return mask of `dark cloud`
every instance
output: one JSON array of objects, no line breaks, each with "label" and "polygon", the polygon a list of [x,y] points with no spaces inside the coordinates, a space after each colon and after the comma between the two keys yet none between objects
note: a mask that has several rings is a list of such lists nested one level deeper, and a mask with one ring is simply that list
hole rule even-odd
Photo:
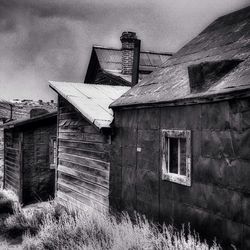
[{"label": "dark cloud", "polygon": [[22,10],[29,11],[34,15],[41,17],[64,17],[76,19],[83,19],[85,16],[90,14],[90,10],[87,6],[87,4],[82,3],[79,1],[57,1],[39,0],[33,1],[35,0],[3,0],[1,1],[2,9],[5,10]]},{"label": "dark cloud", "polygon": [[[41,17],[57,17],[77,19],[82,20],[86,18],[90,18],[98,13],[105,12],[109,10],[117,10],[122,9],[123,12],[129,11],[135,7],[139,6],[143,7],[143,1],[139,0],[135,1],[127,1],[127,4],[121,3],[118,1],[101,1],[95,0],[91,1],[81,0],[20,0],[1,0],[0,13],[5,12],[9,10],[19,10],[30,11],[34,15]],[[145,2],[150,2],[149,0]]]},{"label": "dark cloud", "polygon": [[228,0],[204,0],[198,5],[196,0],[180,0],[176,1],[170,0],[77,0],[0,0],[0,95],[10,98],[19,97],[23,98],[46,99],[53,97],[53,92],[49,90],[47,82],[51,80],[82,81],[93,43],[108,46],[120,46],[119,38],[122,31],[127,30],[136,31],[141,40],[144,49],[163,51],[176,51],[180,46],[199,32],[216,17],[249,4],[249,0],[230,0],[230,5]]}]

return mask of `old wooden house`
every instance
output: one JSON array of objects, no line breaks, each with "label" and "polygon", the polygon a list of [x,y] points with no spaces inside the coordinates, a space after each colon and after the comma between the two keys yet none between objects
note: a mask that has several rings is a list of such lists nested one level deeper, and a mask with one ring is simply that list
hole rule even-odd
[{"label": "old wooden house", "polygon": [[82,208],[86,207],[104,211],[109,208],[109,169],[110,163],[111,125],[113,118],[113,114],[112,110],[108,108],[110,104],[128,90],[130,87],[118,86],[89,84],[62,82],[50,82],[50,87],[57,92],[59,96],[58,103],[58,158],[56,172],[56,189],[55,196],[60,203],[69,202]]},{"label": "old wooden house", "polygon": [[3,172],[2,174],[3,162],[3,156],[4,149],[3,151],[4,146],[4,142],[3,129],[2,124],[7,121],[11,119],[12,117],[12,107],[11,103],[7,102],[7,101],[0,98],[0,188],[2,185],[2,180]]},{"label": "old wooden house", "polygon": [[43,200],[46,200],[54,197],[55,176],[56,154],[56,136],[57,112],[42,114],[45,110],[31,110],[31,118],[8,122],[4,124],[4,188],[13,190],[17,194],[19,199],[22,204],[27,204]]},{"label": "old wooden house", "polygon": [[110,174],[110,199],[111,205],[121,210],[138,211],[158,220],[177,225],[188,223],[209,239],[216,238],[227,246],[232,243],[239,249],[250,249],[250,66],[250,7],[238,11],[219,18],[170,58],[161,69],[157,70],[144,79],[114,102],[111,106],[114,112],[114,131],[115,135],[112,140],[112,148]]},{"label": "old wooden house", "polygon": [[168,52],[141,51],[141,43],[134,32],[123,32],[120,38],[122,46],[121,49],[98,46],[93,46],[91,55],[84,81],[85,83],[89,83],[111,85],[130,86],[135,84],[153,71],[158,68],[172,56],[172,53]]}]

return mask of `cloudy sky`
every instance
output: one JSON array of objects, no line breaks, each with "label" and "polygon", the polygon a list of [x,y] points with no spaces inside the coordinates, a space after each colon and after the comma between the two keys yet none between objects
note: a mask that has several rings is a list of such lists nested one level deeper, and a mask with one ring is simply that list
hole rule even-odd
[{"label": "cloudy sky", "polygon": [[67,81],[81,81],[84,77],[91,50],[93,44],[116,47],[120,47],[119,38],[123,30],[136,31],[138,38],[142,39],[142,49],[147,50],[174,52],[195,36],[205,27],[217,17],[249,5],[250,0],[127,0],[0,0],[0,97],[7,99],[18,98],[27,98],[49,100],[55,97],[53,91],[48,88],[48,80]]}]

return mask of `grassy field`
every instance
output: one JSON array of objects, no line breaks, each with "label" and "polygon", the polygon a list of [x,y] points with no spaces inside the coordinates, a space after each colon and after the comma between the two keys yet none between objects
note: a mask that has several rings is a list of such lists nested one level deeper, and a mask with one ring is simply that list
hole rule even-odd
[{"label": "grassy field", "polygon": [[[45,204],[42,208],[21,209],[19,206],[15,205],[14,214],[9,214],[3,222],[4,234],[6,238],[22,237],[22,242],[21,249],[32,250],[53,249],[68,250],[72,249],[101,250],[147,250],[151,249],[168,250],[212,250],[221,249],[215,242],[213,246],[209,246],[200,240],[198,235],[194,233],[174,230],[174,227],[164,225],[160,227],[150,222],[146,217],[136,214],[133,222],[126,213],[122,214],[118,217],[103,214],[91,211],[84,211],[69,207],[63,207],[53,202]],[[8,249],[8,243],[2,243],[1,249]]]}]

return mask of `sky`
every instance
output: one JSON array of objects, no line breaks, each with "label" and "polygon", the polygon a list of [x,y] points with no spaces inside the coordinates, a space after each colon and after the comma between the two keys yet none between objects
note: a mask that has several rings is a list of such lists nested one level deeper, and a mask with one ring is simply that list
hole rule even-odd
[{"label": "sky", "polygon": [[197,35],[208,25],[219,16],[223,15],[250,5],[250,0],[127,0],[0,0],[0,97],[9,100],[14,98],[38,100],[42,99],[46,101],[57,98],[55,94],[48,86],[48,80],[79,82],[83,81],[90,56],[92,45],[100,45],[121,48],[120,38],[122,31],[134,31],[142,42],[142,49],[163,52],[176,52],[187,42]]}]

